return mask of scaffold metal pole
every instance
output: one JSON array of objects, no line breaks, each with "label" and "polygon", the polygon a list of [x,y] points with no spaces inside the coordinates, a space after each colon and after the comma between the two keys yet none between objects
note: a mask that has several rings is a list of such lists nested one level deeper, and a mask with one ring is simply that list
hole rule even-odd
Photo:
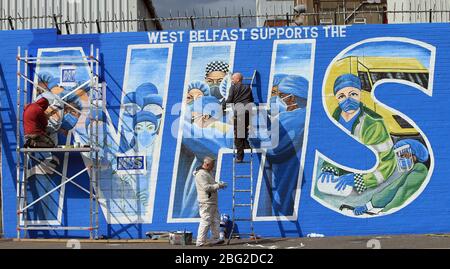
[{"label": "scaffold metal pole", "polygon": [[[16,166],[17,194],[16,204],[17,214],[17,238],[27,237],[27,231],[34,230],[84,230],[89,231],[89,238],[94,239],[98,237],[99,219],[99,198],[94,193],[98,193],[99,162],[98,143],[98,125],[100,104],[102,104],[101,110],[105,104],[99,101],[98,87],[99,83],[99,49],[94,50],[94,46],[91,45],[89,56],[71,57],[65,57],[59,61],[50,61],[54,63],[78,62],[89,65],[90,73],[89,81],[82,83],[73,89],[67,94],[61,97],[57,96],[64,105],[73,109],[81,115],[87,113],[86,119],[90,119],[91,123],[88,137],[89,141],[87,147],[71,147],[69,142],[64,146],[58,146],[54,148],[23,148],[22,143],[21,126],[23,122],[23,108],[27,105],[29,96],[28,89],[37,89],[43,92],[51,92],[51,90],[40,86],[39,82],[29,77],[29,69],[35,67],[36,63],[48,63],[40,60],[45,59],[45,57],[29,57],[27,49],[24,53],[23,57],[19,46],[17,53],[17,93],[16,138],[17,142],[16,149],[17,162]],[[69,182],[75,185],[83,191],[89,193],[89,227],[77,226],[65,226],[60,223],[56,225],[51,224],[39,225],[33,222],[29,223],[27,213],[28,209],[63,187]],[[30,161],[34,161],[42,169],[44,168],[61,177],[61,183],[38,197],[33,197],[33,201],[27,201],[27,181],[29,169],[28,166]],[[86,168],[82,169],[69,178],[66,176],[64,171],[61,173],[56,169],[33,155],[36,153],[55,153],[57,152],[64,153],[65,158],[71,153],[89,154],[90,159]],[[88,95],[88,109],[78,109],[69,103],[65,101],[67,97],[88,85],[92,89]],[[89,177],[89,191],[84,188],[80,185],[74,182],[74,179],[87,173]],[[69,134],[68,139],[72,139]]]},{"label": "scaffold metal pole", "polygon": [[17,233],[17,239],[20,239],[21,234],[20,233],[20,213],[19,213],[21,198],[21,180],[20,174],[21,170],[20,145],[20,133],[21,111],[20,107],[21,89],[21,78],[20,74],[21,68],[21,47],[18,47],[17,56],[17,91],[16,104],[17,108],[16,115],[16,193],[16,201],[17,223],[16,227]]},{"label": "scaffold metal pole", "polygon": [[[90,155],[90,158],[91,162],[89,164],[89,199],[89,225],[92,229],[93,225],[93,215],[92,217],[93,209],[93,171],[94,173],[93,164],[93,151],[91,150],[89,155]],[[93,98],[95,94],[95,90],[93,88],[93,63],[91,62],[89,63],[90,69],[90,78],[91,94],[89,94],[89,106],[90,128],[90,133],[89,135],[91,144],[91,148],[92,150],[92,147],[93,135],[91,126],[95,123],[92,119],[92,108],[93,104],[92,103],[94,98]],[[92,241],[93,238],[93,232],[91,228],[89,231],[89,236]],[[93,47],[91,44],[90,49],[90,57],[92,57],[93,53]]]},{"label": "scaffold metal pole", "polygon": [[[96,232],[98,237],[99,221],[99,198],[98,194],[99,186],[100,168],[99,151],[97,150],[95,152],[95,159],[96,163],[95,172],[96,173],[95,178],[95,188],[96,193],[95,197],[96,204],[95,202],[96,224]],[[98,48],[96,50],[96,57],[97,61],[95,62],[96,68],[96,76],[97,104],[96,108],[97,110],[97,114],[96,116],[98,121],[99,111],[98,101],[101,100],[101,112],[105,108],[106,102],[102,99],[104,98],[103,93],[103,87],[99,89],[99,66],[100,52]],[[98,150],[99,147],[99,131],[98,122],[97,120],[96,129],[96,139],[95,143]],[[100,93],[101,90],[101,95]]]}]

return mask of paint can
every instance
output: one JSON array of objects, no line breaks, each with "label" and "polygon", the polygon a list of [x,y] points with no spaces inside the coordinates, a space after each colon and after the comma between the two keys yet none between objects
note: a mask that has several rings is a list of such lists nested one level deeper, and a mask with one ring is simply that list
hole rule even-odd
[{"label": "paint can", "polygon": [[172,245],[191,245],[192,243],[192,232],[188,231],[176,231],[178,232],[173,232],[169,233],[169,243]]}]

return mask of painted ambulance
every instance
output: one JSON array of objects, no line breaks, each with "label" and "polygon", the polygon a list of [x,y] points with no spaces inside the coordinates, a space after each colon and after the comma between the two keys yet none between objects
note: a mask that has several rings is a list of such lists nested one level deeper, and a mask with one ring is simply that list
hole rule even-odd
[{"label": "painted ambulance", "polygon": [[393,139],[394,143],[401,138],[407,137],[422,140],[419,132],[404,119],[398,115],[394,114],[376,102],[372,97],[371,93],[376,82],[382,79],[394,79],[405,80],[427,89],[429,78],[429,71],[415,58],[387,57],[363,57],[349,56],[339,60],[331,67],[325,89],[326,106],[331,116],[338,104],[334,97],[333,88],[334,82],[339,75],[349,73],[356,75],[361,79],[362,85],[361,101],[369,108],[383,117],[386,124]]}]

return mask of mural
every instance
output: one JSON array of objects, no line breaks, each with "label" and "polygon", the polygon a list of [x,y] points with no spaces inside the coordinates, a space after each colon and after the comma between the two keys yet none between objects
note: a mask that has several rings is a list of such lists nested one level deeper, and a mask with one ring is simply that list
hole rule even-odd
[{"label": "mural", "polygon": [[171,46],[161,45],[137,45],[128,47],[127,58],[118,129],[115,142],[119,145],[117,152],[112,152],[110,161],[111,165],[110,172],[101,171],[102,176],[100,189],[104,192],[104,198],[110,203],[103,210],[109,212],[110,218],[108,223],[151,223],[159,163],[161,140],[163,130],[171,61],[172,53]]},{"label": "mural", "polygon": [[432,89],[433,66],[435,54],[434,47],[412,40],[380,38],[380,39],[364,41],[345,50],[331,63],[324,80],[323,101],[326,112],[335,125],[361,143],[369,147],[377,155],[377,165],[369,171],[358,171],[343,166],[319,154],[316,163],[312,196],[326,206],[348,216],[361,217],[379,216],[394,212],[405,206],[417,197],[427,184],[433,169],[433,153],[427,138],[415,123],[400,112],[393,109],[378,101],[375,96],[376,89],[384,83],[393,82],[397,88],[405,87],[418,89],[431,95]]},{"label": "mural", "polygon": [[[35,56],[50,56],[53,61],[39,61],[29,74],[39,86],[30,91],[29,102],[48,96],[54,108],[47,130],[53,141],[65,146],[88,145],[92,126],[99,126],[100,168],[99,187],[95,191],[100,203],[100,234],[115,238],[143,238],[146,231],[177,230],[197,230],[199,217],[194,174],[206,155],[217,160],[215,178],[228,183],[230,187],[219,194],[220,212],[232,216],[232,165],[234,128],[230,111],[224,104],[231,86],[231,74],[241,72],[247,78],[256,73],[251,86],[255,102],[252,112],[249,141],[254,153],[254,200],[253,215],[257,233],[266,236],[295,236],[318,233],[328,236],[389,233],[444,232],[448,218],[441,206],[450,203],[448,176],[447,154],[450,147],[445,135],[450,128],[446,120],[450,114],[447,87],[450,83],[446,74],[450,60],[447,48],[450,29],[447,24],[416,25],[369,25],[172,31],[104,34],[57,37],[55,30],[0,32],[0,38],[9,38],[0,56],[2,92],[2,197],[4,232],[7,237],[16,236],[16,145],[15,126],[17,68],[15,58],[19,46]],[[59,185],[64,186],[28,208],[28,225],[56,225],[81,226],[89,222],[88,213],[80,212],[89,204],[89,174],[85,172],[70,184],[62,184],[92,163],[89,154],[40,153],[30,163],[26,204]],[[102,109],[97,122],[92,122],[86,117],[92,92],[89,83],[92,75],[86,62],[59,62],[62,56],[85,56],[91,45],[100,50],[101,60],[99,73],[102,86]],[[84,236],[83,231],[54,231],[55,236]],[[47,89],[67,103],[60,103],[41,89]],[[442,35],[428,35],[437,29]]]},{"label": "mural", "polygon": [[[107,110],[101,112],[97,123],[100,151],[100,173],[98,194],[101,207],[109,223],[139,223],[151,221],[156,180],[158,166],[161,126],[163,122],[167,76],[160,76],[160,72],[169,74],[168,65],[170,55],[168,46],[129,46],[120,118],[117,132],[110,118]],[[64,119],[73,114],[78,114],[70,123],[72,129],[67,135],[67,144],[78,143],[82,146],[89,144],[89,138],[92,124],[87,116],[89,112],[89,98],[90,70],[87,64],[71,65],[75,73],[74,84],[64,83],[61,76],[66,68],[57,62],[59,57],[70,56],[85,56],[81,48],[74,49],[66,48],[62,49],[39,49],[39,55],[47,56],[51,55],[56,59],[50,63],[37,63],[36,80],[39,80],[39,85],[45,86],[62,99],[80,109],[83,113],[73,113],[68,106],[64,106]],[[31,202],[60,183],[61,177],[44,166],[38,165],[32,167],[30,175],[37,178],[30,187],[34,190],[29,197]],[[57,198],[54,193],[35,205],[39,210],[30,210],[46,221],[51,221],[50,216],[58,216],[60,221],[64,198],[64,185]],[[66,153],[62,158],[64,164],[60,166],[61,160],[54,154],[47,154],[44,160],[66,173],[70,154]],[[53,133],[64,133],[64,121],[60,125],[55,124]],[[83,160],[86,166],[91,164],[89,153],[83,153]],[[36,100],[46,95],[38,87],[35,91]],[[53,175],[55,180],[49,180]]]},{"label": "mural", "polygon": [[[266,118],[253,114],[252,126],[253,134],[249,136],[252,149],[261,150],[264,164],[258,179],[256,200],[257,204],[256,217],[294,217],[294,204],[300,194],[297,192],[301,178],[299,171],[307,109],[308,86],[312,71],[312,54],[314,41],[277,42],[274,47],[273,80],[267,101],[269,113]],[[174,220],[181,218],[187,221],[199,217],[194,171],[200,167],[204,157],[208,156],[218,159],[221,149],[232,149],[234,128],[230,118],[221,111],[231,85],[230,77],[233,72],[231,57],[234,53],[234,43],[212,43],[205,45],[195,44],[190,48],[186,88],[183,100],[182,119],[179,136],[178,165],[175,166],[171,205],[169,212]],[[265,131],[271,134],[263,137],[260,123],[265,125],[272,126]],[[291,180],[281,180],[288,177]],[[269,143],[274,141],[276,136],[276,143]]]},{"label": "mural", "polygon": [[[87,63],[82,60],[85,55],[82,48],[55,48],[38,50],[38,57],[47,57],[36,66],[34,81],[39,85],[33,89],[33,102],[45,96],[55,108],[54,112],[49,119],[49,124],[47,128],[47,132],[55,144],[66,145],[72,145],[72,137],[78,135],[77,123],[81,125],[85,118],[79,119],[81,115],[78,111],[85,107],[87,102],[87,92],[89,92],[90,73]],[[68,169],[69,153],[35,153],[29,167],[28,175],[27,205],[31,203],[71,177],[74,173]],[[45,197],[30,207],[27,211],[27,225],[53,225],[61,223],[62,211],[64,204],[65,184],[60,189]],[[80,61],[76,63],[63,62],[63,57],[79,57]],[[77,70],[70,75],[61,76],[67,70]],[[57,96],[66,103],[57,100]]]},{"label": "mural", "polygon": [[233,68],[234,42],[219,42],[209,44],[191,44],[189,50],[185,86],[181,108],[180,127],[178,134],[177,152],[172,181],[172,190],[169,213],[169,219],[174,218],[190,219],[199,217],[195,179],[193,173],[202,163],[204,157],[209,156],[216,157],[222,147],[232,147],[233,139],[233,126],[224,119],[221,106],[228,94],[227,90],[231,85],[230,78]]},{"label": "mural", "polygon": [[[277,136],[277,143],[273,144],[264,151],[261,172],[259,176],[256,198],[256,218],[269,220],[273,217],[281,217],[295,219],[298,206],[298,202],[300,194],[299,190],[303,175],[300,168],[304,162],[304,148],[306,144],[304,137],[305,130],[308,126],[307,121],[307,115],[309,110],[308,101],[309,92],[312,87],[310,82],[313,74],[314,50],[315,40],[303,40],[301,41],[278,41],[274,43],[273,55],[271,84],[267,102],[271,112],[270,117],[271,127],[276,126],[278,130],[271,134]],[[252,147],[256,147],[260,143],[261,137],[251,140]]]}]

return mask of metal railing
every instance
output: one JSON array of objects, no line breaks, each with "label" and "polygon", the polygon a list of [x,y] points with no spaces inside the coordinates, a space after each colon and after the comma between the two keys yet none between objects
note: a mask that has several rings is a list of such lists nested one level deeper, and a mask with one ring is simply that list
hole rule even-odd
[{"label": "metal railing", "polygon": [[[116,26],[119,24],[134,23],[141,24],[143,31],[155,30],[152,26],[159,21],[163,26],[164,30],[185,29],[196,29],[217,28],[256,27],[256,19],[265,19],[265,26],[291,26],[296,25],[296,19],[303,18],[305,22],[304,25],[321,25],[321,19],[329,19],[327,24],[335,24],[333,25],[345,24],[350,16],[354,19],[370,17],[375,18],[375,23],[382,23],[387,20],[390,23],[415,23],[450,22],[450,10],[444,10],[428,9],[426,10],[397,10],[389,11],[383,10],[337,11],[328,11],[296,14],[292,13],[278,14],[251,14],[221,15],[191,16],[187,16],[147,18],[117,19],[97,20],[76,20],[72,21],[68,19],[64,20],[62,15],[23,17],[4,17],[0,18],[0,22],[9,24],[9,30],[15,30],[20,28],[14,26],[18,21],[25,25],[27,20],[50,19],[51,28],[56,28],[59,33],[72,34],[72,27],[80,25],[87,28],[94,26],[97,33],[110,32],[105,30],[105,24],[111,24]],[[354,24],[352,19],[348,24]],[[30,29],[25,27],[19,29]]]}]

